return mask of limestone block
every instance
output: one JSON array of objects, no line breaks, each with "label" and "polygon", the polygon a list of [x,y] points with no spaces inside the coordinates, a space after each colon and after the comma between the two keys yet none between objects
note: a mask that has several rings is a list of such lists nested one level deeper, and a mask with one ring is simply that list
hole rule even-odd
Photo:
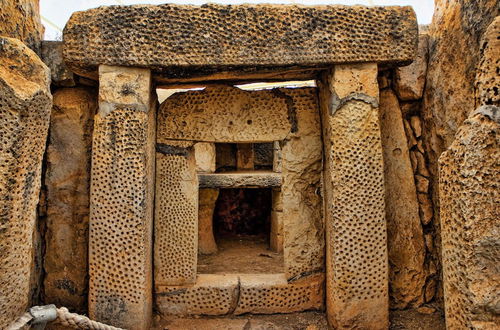
[{"label": "limestone block", "polygon": [[244,171],[240,172],[231,172],[204,174],[205,173],[198,174],[200,188],[265,188],[280,187],[282,183],[282,177],[281,173],[266,171]]},{"label": "limestone block", "polygon": [[420,118],[417,116],[412,116],[410,119],[410,124],[413,132],[417,138],[420,138],[422,134],[422,124]]},{"label": "limestone block", "polygon": [[283,212],[273,210],[271,213],[271,217],[270,240],[270,249],[275,252],[281,253],[283,250]]},{"label": "limestone block", "polygon": [[497,16],[489,26],[483,36],[481,44],[481,59],[476,76],[476,98],[480,105],[493,105],[500,106],[500,94],[498,90],[500,83],[500,40],[499,36],[500,32],[500,16]]},{"label": "limestone block", "polygon": [[500,327],[499,295],[500,289],[500,274],[498,266],[500,262],[500,209],[499,174],[500,152],[500,122],[491,119],[500,109],[494,105],[482,113],[473,113],[458,130],[456,139],[445,153],[440,158],[440,193],[442,250],[443,258],[443,272],[446,324],[448,329],[496,329]]},{"label": "limestone block", "polygon": [[194,148],[196,167],[197,172],[208,173],[215,172],[216,156],[215,148],[215,144],[213,143],[200,142],[194,144]]},{"label": "limestone block", "polygon": [[401,113],[397,97],[391,89],[381,91],[379,112],[382,143],[384,156],[385,196],[385,207],[387,224],[390,292],[391,308],[400,308],[417,307],[423,303],[423,294],[426,277],[424,266],[425,254],[425,246],[422,227],[420,222],[419,209],[415,184]]},{"label": "limestone block", "polygon": [[[336,328],[355,328],[388,329],[388,279],[384,176],[383,152],[380,134],[378,107],[377,65],[373,64],[339,66],[322,77],[320,93],[325,161],[324,179],[326,208],[326,265],[327,269],[326,290],[327,316],[331,325]],[[349,94],[345,81],[353,89]],[[350,71],[351,76],[341,80]]]},{"label": "limestone block", "polygon": [[213,227],[213,216],[217,200],[219,193],[219,189],[199,189],[199,200],[198,223],[198,253],[203,254],[212,254],[217,252],[217,247],[214,236]]},{"label": "limestone block", "polygon": [[277,172],[281,172],[282,170],[282,153],[280,143],[279,141],[274,141],[273,144],[273,171]]},{"label": "limestone block", "polygon": [[18,39],[25,43],[30,48],[38,54],[40,50],[40,43],[43,38],[44,28],[41,22],[40,15],[39,0],[0,0],[0,36],[4,36]]},{"label": "limestone block", "polygon": [[282,274],[261,274],[239,275],[239,279],[240,283],[238,304],[234,314],[238,315],[247,313],[262,314],[287,313],[313,309],[321,310],[323,306],[324,288],[324,274],[322,273],[308,276],[292,282],[287,282],[286,277]]},{"label": "limestone block", "polygon": [[243,170],[254,170],[255,155],[254,151],[253,144],[249,143],[239,143],[241,144],[237,144],[236,161],[236,166],[238,171]]},{"label": "limestone block", "polygon": [[[0,37],[0,293],[0,328],[5,328],[25,312],[30,300],[30,278],[32,266],[33,251],[32,240],[35,227],[36,210],[39,197],[42,160],[45,149],[47,133],[52,102],[49,86],[50,82],[50,72],[37,55],[17,39]],[[4,13],[3,8],[0,17],[10,19],[8,11]],[[5,29],[1,20],[0,26]]]},{"label": "limestone block", "polygon": [[156,162],[155,227],[154,231],[155,239],[154,253],[155,285],[179,285],[195,283],[196,279],[198,244],[198,225],[199,217],[198,184],[194,152],[193,148],[174,147],[167,144],[161,146],[157,144]]},{"label": "limestone block", "polygon": [[43,41],[41,45],[41,56],[44,63],[50,68],[51,72],[51,83],[56,86],[71,87],[76,85],[75,80],[74,74],[68,69],[62,57],[63,45],[62,41]]},{"label": "limestone block", "polygon": [[97,109],[97,91],[90,88],[63,88],[56,91],[54,95],[50,129],[50,138],[47,150],[47,168],[45,178],[45,183],[47,194],[47,208],[45,240],[46,244],[44,260],[45,277],[44,282],[44,302],[67,307],[71,310],[81,313],[86,312],[88,284],[88,238],[91,150],[92,140],[93,118]]},{"label": "limestone block", "polygon": [[284,139],[295,124],[294,120],[293,109],[287,102],[287,98],[277,90],[245,91],[235,87],[223,86],[209,87],[203,90],[175,94],[167,99],[161,104],[158,116],[158,143],[170,139],[193,140],[197,141],[234,143],[275,141]]},{"label": "limestone block", "polygon": [[152,242],[155,122],[155,108],[156,100],[151,97],[151,77],[148,69],[100,66],[99,110],[94,120],[91,179],[89,253],[89,313],[91,318],[110,325],[132,329],[148,329],[152,311]]},{"label": "limestone block", "polygon": [[[414,58],[418,28],[415,15],[411,7],[326,6],[308,7],[293,5],[223,5],[211,4],[199,6],[165,4],[155,6],[149,5],[101,7],[74,13],[66,25],[64,32],[64,54],[66,62],[81,74],[92,74],[98,64],[149,67],[161,73],[163,67],[169,67],[168,75],[180,75],[189,73],[188,66],[193,66],[191,73],[200,75],[200,66],[211,66],[213,71],[221,67],[262,66],[272,67],[302,64],[307,65],[354,62],[409,62]],[[129,31],[125,36],[116,32],[124,30]]]},{"label": "limestone block", "polygon": [[418,193],[418,196],[417,196],[419,204],[419,211],[422,224],[425,225],[429,224],[432,220],[433,216],[433,210],[432,203],[429,197],[426,193]]},{"label": "limestone block", "polygon": [[199,274],[195,284],[194,285],[174,286],[159,286],[156,290],[156,302],[159,310],[162,314],[171,315],[225,315],[230,313],[235,309],[238,302],[239,286],[239,280],[238,275],[229,275]]},{"label": "limestone block", "polygon": [[272,192],[272,210],[275,211],[283,211],[283,200],[281,190],[282,189],[274,188]]},{"label": "limestone block", "polygon": [[395,73],[394,88],[399,99],[405,101],[416,100],[422,98],[426,78],[428,58],[428,48],[429,38],[428,34],[420,34],[419,36],[418,47],[415,60],[410,65],[396,68]]},{"label": "limestone block", "polygon": [[283,143],[282,154],[282,183],[281,192],[282,198],[285,272],[287,279],[298,278],[305,275],[324,270],[324,224],[322,211],[323,207],[321,194],[322,148],[321,130],[318,100],[315,88],[299,88],[295,89],[281,89],[289,97],[296,113],[297,129],[289,134]]}]

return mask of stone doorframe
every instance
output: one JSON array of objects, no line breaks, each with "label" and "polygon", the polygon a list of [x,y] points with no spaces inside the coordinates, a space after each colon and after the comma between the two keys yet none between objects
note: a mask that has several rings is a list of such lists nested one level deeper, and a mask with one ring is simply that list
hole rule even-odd
[{"label": "stone doorframe", "polygon": [[[387,259],[382,152],[378,119],[377,65],[410,64],[416,51],[418,29],[414,12],[410,7],[323,6],[319,7],[259,5],[223,6],[218,5],[192,6],[165,5],[155,6],[140,5],[104,7],[74,13],[64,29],[64,58],[67,65],[79,75],[99,80],[99,112],[96,116],[93,140],[90,218],[90,276],[89,307],[91,317],[116,326],[134,329],[148,329],[151,321],[152,305],[152,243],[155,113],[154,85],[216,81],[318,79],[320,86],[320,101],[324,154],[323,182],[325,188],[327,315],[333,327],[383,329],[388,327],[388,298]],[[189,30],[184,23],[189,20]]]}]

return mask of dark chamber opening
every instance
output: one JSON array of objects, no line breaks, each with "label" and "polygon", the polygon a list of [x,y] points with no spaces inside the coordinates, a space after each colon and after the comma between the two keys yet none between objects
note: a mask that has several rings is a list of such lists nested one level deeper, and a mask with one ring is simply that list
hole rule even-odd
[{"label": "dark chamber opening", "polygon": [[214,214],[214,230],[216,237],[222,237],[244,235],[252,235],[265,236],[267,241],[269,239],[270,227],[270,220],[272,200],[272,189],[253,189],[220,189],[219,196],[216,203]]}]

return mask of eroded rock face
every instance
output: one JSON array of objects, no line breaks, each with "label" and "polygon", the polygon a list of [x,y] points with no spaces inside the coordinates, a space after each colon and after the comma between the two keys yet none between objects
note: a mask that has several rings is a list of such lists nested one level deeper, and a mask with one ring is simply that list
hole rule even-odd
[{"label": "eroded rock face", "polygon": [[406,101],[413,100],[417,100],[422,97],[426,78],[428,58],[428,34],[420,34],[418,44],[417,55],[414,61],[410,65],[396,68],[395,73],[395,90],[399,99]]},{"label": "eroded rock face", "polygon": [[82,313],[86,312],[88,281],[88,269],[87,265],[90,177],[90,163],[92,139],[93,118],[97,108],[97,91],[93,89],[80,87],[59,89],[54,95],[54,104],[51,117],[50,138],[47,153],[47,167],[45,184],[47,192],[46,244],[44,266],[46,274],[44,282],[45,302],[67,307],[71,310]]},{"label": "eroded rock face", "polygon": [[[474,85],[478,66],[481,58],[480,51],[480,42],[483,35],[492,20],[500,14],[497,0],[481,0],[477,1],[457,0],[437,0],[432,24],[429,28],[429,60],[425,91],[420,115],[423,122],[423,146],[426,152],[424,162],[419,160],[419,164],[427,163],[427,175],[429,182],[429,197],[421,196],[422,211],[426,220],[434,219],[430,224],[436,233],[434,237],[434,260],[439,273],[441,258],[440,224],[438,186],[438,158],[451,144],[458,128],[467,117],[476,107]],[[438,299],[443,294],[438,286]],[[416,151],[414,155],[419,157],[420,153]]]},{"label": "eroded rock face", "polygon": [[4,328],[25,312],[29,302],[29,290],[33,251],[32,238],[35,225],[36,209],[39,197],[42,159],[44,153],[52,100],[49,87],[50,81],[50,72],[37,55],[18,39],[0,37],[0,210],[0,327]]},{"label": "eroded rock face", "polygon": [[40,43],[43,37],[44,29],[43,25],[41,23],[39,9],[39,0],[0,0],[0,36],[4,36],[18,39],[25,43],[30,48],[38,54],[40,50]]},{"label": "eroded rock face", "polygon": [[380,92],[380,119],[382,143],[384,150],[384,166],[386,202],[386,213],[388,236],[388,247],[389,263],[391,307],[396,308],[403,308],[419,306],[423,301],[424,289],[426,274],[424,267],[425,253],[425,247],[422,228],[419,215],[419,207],[414,179],[401,111],[399,105],[398,100],[392,90],[387,89]]},{"label": "eroded rock face", "polygon": [[41,48],[41,55],[42,59],[46,65],[50,68],[51,72],[51,81],[52,85],[56,86],[67,87],[71,87],[76,85],[75,78],[73,74],[67,67],[62,57],[62,50],[63,44],[59,41],[43,41]]},{"label": "eroded rock face", "polygon": [[498,268],[500,261],[500,207],[499,179],[500,175],[500,121],[497,116],[500,110],[497,106],[481,107],[469,118],[459,130],[456,139],[450,147],[440,158],[440,191],[443,267],[443,274],[445,297],[446,323],[448,329],[498,329],[500,325],[500,299],[498,295],[500,291],[500,272]]},{"label": "eroded rock face", "polygon": [[476,101],[481,105],[493,105],[500,106],[500,91],[499,93],[500,78],[500,16],[497,16],[488,28],[483,37],[481,45],[481,53],[482,57],[479,66],[476,77]]}]

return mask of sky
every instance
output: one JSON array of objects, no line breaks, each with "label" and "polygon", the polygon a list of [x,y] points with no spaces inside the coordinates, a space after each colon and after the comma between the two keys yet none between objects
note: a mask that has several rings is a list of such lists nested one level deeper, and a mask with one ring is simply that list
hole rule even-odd
[{"label": "sky", "polygon": [[208,2],[213,3],[225,4],[258,3],[291,4],[316,5],[334,4],[355,5],[409,5],[413,7],[416,13],[419,24],[430,24],[434,8],[434,0],[329,0],[298,0],[294,1],[280,0],[244,0],[240,1],[218,0],[209,1],[187,0],[164,0],[160,1],[156,0],[40,0],[42,22],[45,27],[45,40],[62,40],[62,31],[66,22],[74,11],[80,11],[101,6],[114,5],[147,4],[152,4],[171,3],[200,5]]}]

